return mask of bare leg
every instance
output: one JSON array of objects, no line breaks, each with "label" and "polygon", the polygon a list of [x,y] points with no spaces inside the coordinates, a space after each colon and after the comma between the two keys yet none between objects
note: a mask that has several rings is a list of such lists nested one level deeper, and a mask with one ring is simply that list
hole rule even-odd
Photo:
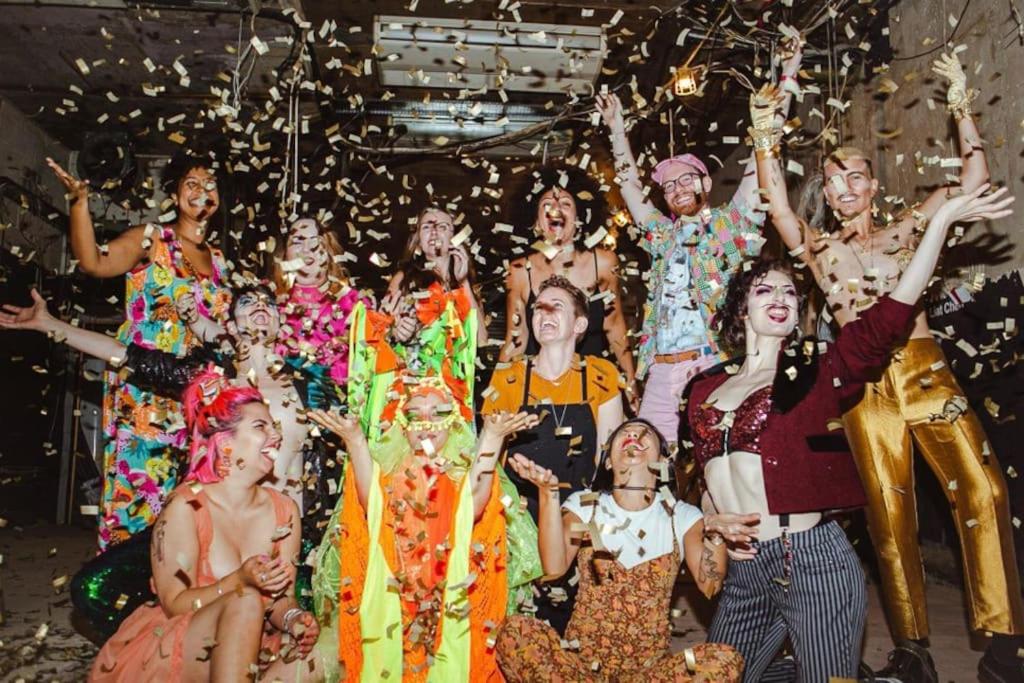
[{"label": "bare leg", "polygon": [[274,661],[262,675],[262,680],[273,681],[281,681],[285,683],[321,683],[324,679],[324,673],[319,663],[316,647],[305,658],[286,661],[280,658]]},{"label": "bare leg", "polygon": [[260,594],[255,589],[246,589],[240,593],[232,592],[225,594],[212,603],[202,608],[193,616],[184,640],[182,679],[193,681],[213,680],[218,682],[247,683],[254,679],[249,667],[257,662],[264,620],[264,606]]}]

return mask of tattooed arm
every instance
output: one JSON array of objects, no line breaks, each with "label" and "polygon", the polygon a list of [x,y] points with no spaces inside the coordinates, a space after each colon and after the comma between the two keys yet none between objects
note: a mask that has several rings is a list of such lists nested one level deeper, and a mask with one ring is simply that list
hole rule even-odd
[{"label": "tattooed arm", "polygon": [[687,567],[693,576],[700,591],[709,599],[720,591],[726,574],[727,563],[726,544],[715,544],[712,540],[705,538],[703,521],[698,521],[684,534],[684,548]]},{"label": "tattooed arm", "polygon": [[164,612],[170,616],[189,613],[213,602],[222,596],[247,589],[257,589],[269,596],[278,595],[290,585],[289,567],[283,558],[273,558],[268,555],[248,557],[239,568],[209,586],[196,587],[199,555],[199,547],[193,505],[202,504],[183,495],[172,495],[156,522],[151,543],[151,564],[155,589]]}]

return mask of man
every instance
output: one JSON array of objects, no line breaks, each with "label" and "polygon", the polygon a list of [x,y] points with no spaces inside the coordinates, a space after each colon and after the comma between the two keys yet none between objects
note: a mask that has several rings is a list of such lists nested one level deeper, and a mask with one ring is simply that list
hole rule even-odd
[{"label": "man", "polygon": [[[759,254],[763,241],[759,231],[763,222],[753,157],[746,166],[742,181],[728,204],[710,208],[708,199],[712,184],[706,165],[693,154],[681,154],[659,162],[651,177],[659,185],[673,217],[662,215],[647,198],[625,130],[621,104],[616,94],[598,96],[598,108],[610,132],[617,182],[635,224],[645,232],[640,244],[652,257],[636,375],[647,380],[638,415],[655,425],[670,444],[677,441],[680,397],[692,376],[724,359],[709,324],[731,275],[745,258]],[[795,79],[802,56],[799,46],[785,63],[781,81]]]},{"label": "man", "polygon": [[[976,415],[969,409],[921,310],[905,347],[897,352],[877,383],[867,385],[863,399],[844,414],[844,427],[867,493],[869,529],[876,549],[892,636],[897,646],[890,656],[890,665],[878,675],[904,681],[938,681],[927,647],[928,628],[923,571],[917,536],[911,437],[948,495],[961,542],[967,599],[973,628],[996,635],[978,667],[982,681],[1024,681],[1024,660],[1017,658],[1024,631],[1024,615],[1014,553],[1005,482]],[[779,130],[754,131],[759,180],[769,198],[771,219],[792,254],[805,264],[823,291],[840,327],[849,323],[891,290],[915,250],[918,233],[951,193],[971,192],[988,182],[988,168],[969,104],[975,95],[966,89],[966,77],[956,57],[945,56],[935,63],[935,71],[948,80],[947,105],[956,120],[962,160],[959,186],[943,187],[888,224],[876,224],[873,200],[880,188],[867,155],[854,148],[839,148],[824,160],[825,198],[840,224],[834,233],[804,224],[790,207],[778,156]]]}]

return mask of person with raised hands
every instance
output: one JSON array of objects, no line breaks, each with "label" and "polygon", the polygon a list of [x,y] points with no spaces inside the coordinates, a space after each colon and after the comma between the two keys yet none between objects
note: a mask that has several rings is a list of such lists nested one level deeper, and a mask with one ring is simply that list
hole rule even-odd
[{"label": "person with raised hands", "polygon": [[[125,321],[117,333],[118,340],[181,355],[205,341],[193,332],[192,323],[223,321],[231,298],[227,286],[227,264],[220,251],[207,245],[209,222],[215,215],[220,203],[215,163],[210,157],[184,154],[175,157],[164,171],[163,185],[177,213],[173,222],[163,225],[148,224],[131,227],[108,244],[98,245],[88,205],[89,183],[74,177],[50,158],[46,161],[70,193],[70,244],[79,269],[95,277],[125,276]],[[175,488],[187,459],[180,402],[137,388],[117,372],[106,373],[102,419],[104,438],[103,486],[99,524],[99,544],[101,551],[151,526],[161,509],[166,495]]]},{"label": "person with raised hands", "polygon": [[99,652],[88,677],[91,682],[178,681],[247,681],[258,675],[262,680],[323,681],[323,673],[312,653],[320,630],[314,615],[297,607],[293,587],[300,539],[299,508],[282,493],[260,484],[272,472],[281,437],[258,389],[232,386],[217,371],[198,375],[185,392],[186,421],[191,435],[189,473],[167,502],[153,529],[150,556],[157,601],[137,607]]},{"label": "person with raised hands", "polygon": [[[917,309],[912,330],[894,351],[892,361],[867,385],[861,399],[844,404],[843,424],[868,495],[867,518],[882,580],[883,601],[895,647],[879,677],[911,681],[938,681],[927,646],[929,633],[924,571],[919,548],[912,443],[950,496],[951,508],[960,540],[971,628],[996,635],[980,664],[982,679],[1000,680],[1011,674],[1024,681],[1024,661],[1015,654],[1024,644],[1024,617],[1009,515],[1006,506],[1007,488],[996,457],[989,450],[981,422],[971,408],[950,410],[964,395],[930,329],[924,309]],[[959,184],[939,187],[921,202],[892,217],[879,214],[874,201],[880,188],[869,155],[855,147],[840,147],[823,159],[824,197],[833,215],[825,225],[807,225],[790,206],[777,144],[766,143],[756,149],[759,181],[768,201],[771,220],[793,257],[806,267],[823,292],[836,322],[843,328],[859,318],[895,287],[914,255],[925,228],[953,196],[974,192],[990,180],[982,140],[970,109],[977,92],[967,88],[966,76],[956,56],[945,54],[934,62],[933,71],[947,81],[947,107],[955,121],[961,160]]]},{"label": "person with raised hands", "polygon": [[[914,255],[891,292],[842,329],[835,345],[797,339],[801,301],[790,265],[781,261],[754,261],[732,280],[719,313],[721,339],[743,357],[695,377],[685,398],[684,439],[703,475],[706,509],[720,516],[705,528],[715,542],[727,544],[731,560],[720,601],[708,634],[709,641],[733,645],[745,659],[744,681],[759,682],[788,637],[793,646],[798,683],[857,678],[867,605],[865,579],[858,558],[839,525],[825,513],[862,506],[866,499],[857,468],[843,440],[833,433],[842,402],[857,394],[885,364],[912,327],[919,301],[933,273],[951,224],[997,218],[1011,213],[1005,189],[984,195],[988,185],[950,199],[937,209]],[[991,522],[1001,511],[989,509],[983,522]]]},{"label": "person with raised hands", "polygon": [[560,633],[536,617],[510,616],[497,635],[498,660],[506,679],[512,683],[540,681],[740,681],[743,659],[729,646],[703,643],[674,654],[671,650],[670,606],[677,575],[684,565],[692,574],[700,591],[709,599],[719,591],[726,568],[726,548],[705,538],[705,522],[698,508],[673,498],[666,485],[672,479],[667,444],[655,427],[641,418],[626,421],[612,433],[591,486],[562,499],[558,475],[522,454],[512,454],[508,462],[521,478],[536,487],[539,500],[539,546],[545,575],[554,577],[565,573],[576,561],[580,568],[579,594],[564,638],[574,645],[567,649]]},{"label": "person with raised hands", "polygon": [[442,681],[492,681],[498,676],[491,637],[509,609],[510,581],[509,554],[514,543],[506,534],[507,519],[517,500],[502,494],[499,458],[506,437],[535,425],[538,418],[525,412],[493,414],[485,418],[479,437],[442,377],[434,376],[401,380],[388,414],[391,418],[381,438],[369,441],[357,415],[315,410],[309,414],[321,426],[340,436],[348,453],[341,499],[330,524],[328,542],[336,546],[336,564],[318,563],[313,588],[328,587],[331,593],[317,599],[328,607],[319,615],[328,628],[320,649],[323,665],[332,677],[343,672],[349,680]]},{"label": "person with raised hands", "polygon": [[[713,184],[706,163],[690,152],[659,161],[651,177],[660,188],[671,215],[665,216],[648,198],[627,135],[622,105],[616,94],[598,95],[597,107],[609,131],[617,183],[634,222],[641,232],[640,246],[652,257],[648,296],[640,339],[636,377],[647,380],[638,414],[651,421],[672,444],[676,440],[678,425],[678,400],[692,376],[724,359],[711,323],[730,278],[744,259],[759,254],[764,241],[759,231],[764,221],[753,157],[745,168],[743,178],[729,202],[713,208],[708,201]],[[783,65],[779,83],[785,87],[785,105],[771,116],[784,115],[793,89],[785,84],[787,80],[795,84],[802,57],[802,44],[797,42]]]}]

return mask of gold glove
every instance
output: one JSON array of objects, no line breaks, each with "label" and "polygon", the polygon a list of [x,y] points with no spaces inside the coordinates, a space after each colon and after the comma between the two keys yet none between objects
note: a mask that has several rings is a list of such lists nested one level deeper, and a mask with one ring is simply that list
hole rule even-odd
[{"label": "gold glove", "polygon": [[951,112],[957,120],[972,113],[971,103],[979,94],[977,90],[966,88],[966,76],[962,66],[955,56],[944,53],[941,57],[933,62],[932,71],[948,80],[947,93],[947,110]]}]

